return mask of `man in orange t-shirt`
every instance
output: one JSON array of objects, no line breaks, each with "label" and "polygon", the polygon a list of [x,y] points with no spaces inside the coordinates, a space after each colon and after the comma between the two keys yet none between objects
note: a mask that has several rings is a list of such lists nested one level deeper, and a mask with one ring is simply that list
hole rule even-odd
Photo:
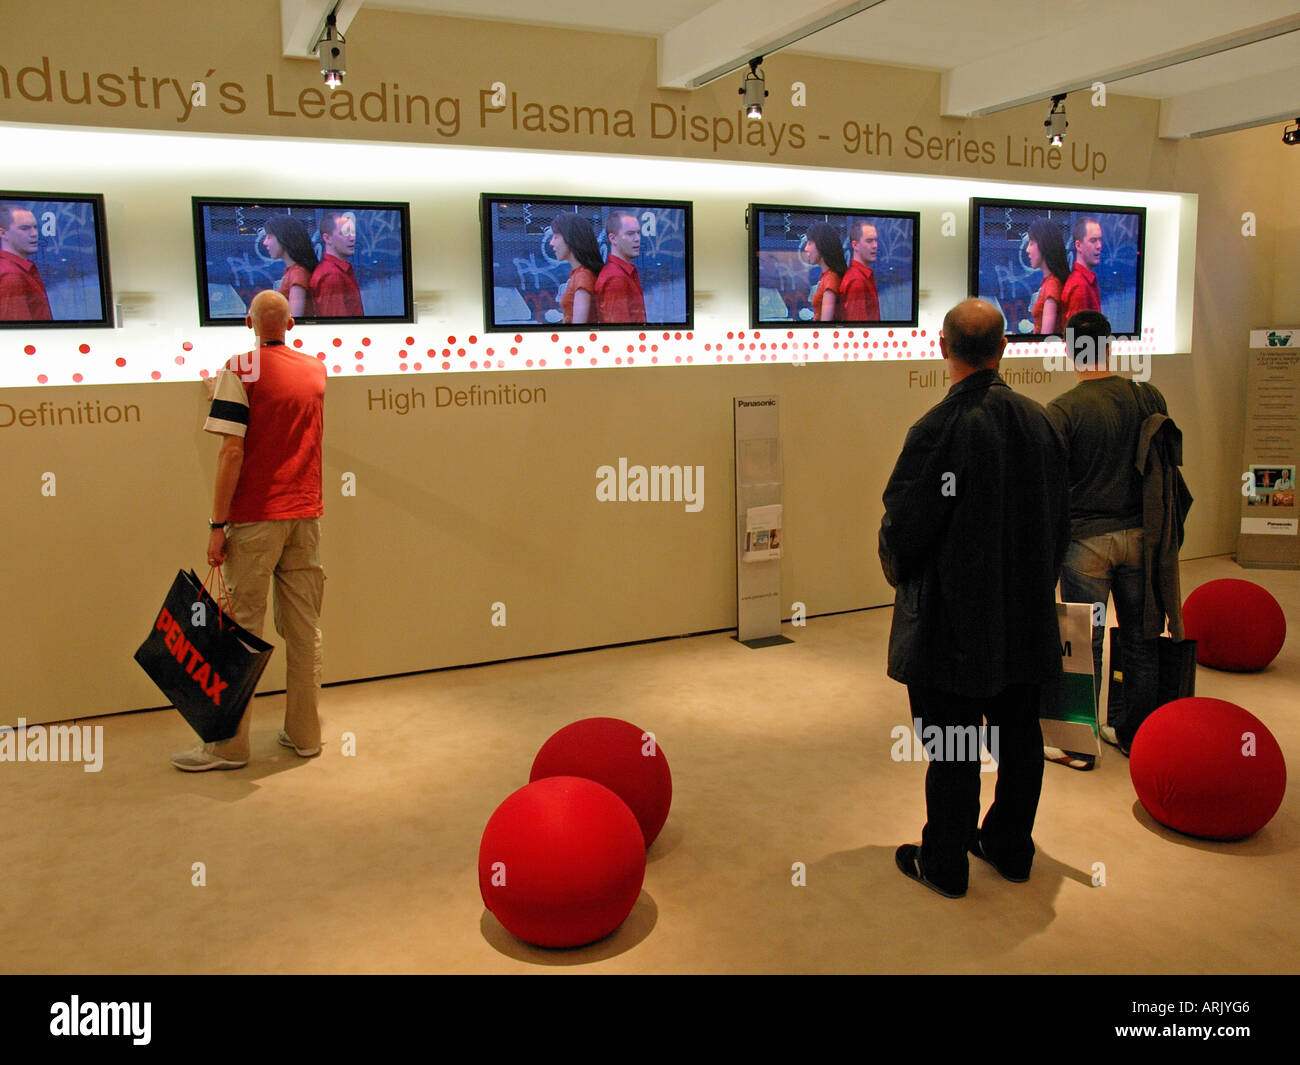
[{"label": "man in orange t-shirt", "polygon": [[19,322],[52,321],[52,314],[44,284],[34,259],[39,243],[39,232],[33,211],[11,204],[0,204],[0,321]]},{"label": "man in orange t-shirt", "polygon": [[[254,297],[246,323],[255,330],[260,345],[254,351],[231,359],[218,377],[204,429],[221,437],[207,555],[210,566],[223,565],[233,621],[260,637],[270,585],[274,586],[276,630],[286,639],[286,710],[278,741],[304,758],[319,754],[322,740],[318,709],[322,672],[319,620],[325,575],[319,558],[319,520],[323,510],[321,470],[325,368],[319,360],[285,346],[284,335],[294,325],[284,295],[265,290]],[[242,768],[250,757],[251,703],[231,740],[205,744],[172,757],[173,766],[187,772]]]},{"label": "man in orange t-shirt", "polygon": [[879,299],[872,269],[878,253],[878,234],[875,226],[866,222],[856,222],[850,228],[850,242],[853,256],[848,268],[840,282],[840,295],[836,314],[837,320],[844,322],[874,322],[880,320]]}]

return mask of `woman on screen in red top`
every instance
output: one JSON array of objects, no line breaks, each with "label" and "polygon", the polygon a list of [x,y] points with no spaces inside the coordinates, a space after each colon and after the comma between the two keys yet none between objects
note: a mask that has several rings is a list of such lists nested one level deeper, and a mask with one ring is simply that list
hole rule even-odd
[{"label": "woman on screen in red top", "polygon": [[549,243],[553,253],[558,261],[567,261],[571,268],[567,285],[561,297],[564,324],[586,324],[596,320],[594,295],[597,277],[603,266],[603,261],[590,223],[576,213],[566,212],[555,216],[551,224],[552,236]]},{"label": "woman on screen in red top", "polygon": [[265,224],[265,235],[262,242],[268,254],[283,261],[286,268],[278,290],[289,302],[291,316],[297,318],[313,316],[310,283],[311,276],[317,265],[318,260],[304,224],[296,217],[281,214],[268,218]]},{"label": "woman on screen in red top", "polygon": [[1058,227],[1046,218],[1032,222],[1028,232],[1027,256],[1031,267],[1042,271],[1042,281],[1037,300],[1033,308],[1034,333],[1040,335],[1055,335],[1058,331],[1062,289],[1070,273],[1063,237]]},{"label": "woman on screen in red top", "polygon": [[829,223],[821,222],[812,225],[808,230],[801,256],[808,265],[821,267],[821,275],[817,286],[811,297],[814,321],[834,321],[839,292],[840,281],[847,269],[843,248],[842,235]]}]

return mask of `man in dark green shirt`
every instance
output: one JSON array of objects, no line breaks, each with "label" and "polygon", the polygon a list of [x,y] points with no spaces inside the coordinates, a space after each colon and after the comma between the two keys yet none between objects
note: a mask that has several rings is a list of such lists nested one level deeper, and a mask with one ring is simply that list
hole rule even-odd
[{"label": "man in dark green shirt", "polygon": [[[1070,489],[1070,543],[1061,573],[1062,600],[1100,604],[1101,610],[1094,614],[1093,653],[1096,690],[1100,696],[1105,609],[1108,598],[1114,597],[1124,661],[1124,710],[1101,729],[1103,738],[1126,754],[1138,727],[1155,708],[1158,674],[1157,641],[1142,638],[1145,577],[1143,546],[1142,480],[1135,467],[1139,431],[1144,417],[1133,382],[1109,370],[1110,322],[1098,311],[1082,311],[1067,320],[1067,347],[1071,348],[1079,384],[1047,405],[1047,413],[1067,446]],[[1147,384],[1148,404],[1167,413],[1166,402],[1157,390]]]}]

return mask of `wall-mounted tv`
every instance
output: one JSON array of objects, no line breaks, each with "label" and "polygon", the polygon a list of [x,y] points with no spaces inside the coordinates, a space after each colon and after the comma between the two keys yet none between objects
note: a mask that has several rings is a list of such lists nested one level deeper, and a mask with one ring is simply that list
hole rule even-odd
[{"label": "wall-mounted tv", "polygon": [[868,325],[917,325],[919,288],[918,253],[919,213],[875,210],[753,204],[747,210],[750,256],[750,326],[823,326],[829,323]]},{"label": "wall-mounted tv", "polygon": [[1146,208],[978,198],[971,200],[969,294],[993,302],[1003,313],[1009,338],[1032,341],[1063,335],[1067,318],[1081,309],[1100,310],[1110,321],[1114,337],[1135,337],[1140,335]]},{"label": "wall-mounted tv", "polygon": [[113,321],[103,197],[99,194],[71,194],[36,192],[0,191],[0,327],[21,328],[112,327]]},{"label": "wall-mounted tv", "polygon": [[295,320],[300,323],[335,322],[400,323],[413,321],[408,204],[398,203],[256,199],[193,198],[193,208],[200,321],[204,325],[243,324],[251,300],[257,292],[274,288],[287,296]]},{"label": "wall-mounted tv", "polygon": [[500,195],[484,193],[481,198],[485,324],[488,331],[643,328],[649,326],[693,327],[692,208],[690,202],[672,201]]}]

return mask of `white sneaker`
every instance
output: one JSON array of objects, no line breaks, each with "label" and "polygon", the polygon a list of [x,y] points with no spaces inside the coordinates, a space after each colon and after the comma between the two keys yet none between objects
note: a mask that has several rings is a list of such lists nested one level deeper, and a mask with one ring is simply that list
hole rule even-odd
[{"label": "white sneaker", "polygon": [[291,739],[283,728],[279,733],[278,737],[278,741],[282,746],[293,749],[300,757],[308,758],[316,756],[321,753],[321,747],[319,746],[312,748],[298,747]]},{"label": "white sneaker", "polygon": [[243,768],[249,759],[237,760],[228,759],[214,752],[215,744],[205,743],[187,751],[174,755],[170,763],[177,769],[188,772],[199,772],[211,770],[226,770]]}]

